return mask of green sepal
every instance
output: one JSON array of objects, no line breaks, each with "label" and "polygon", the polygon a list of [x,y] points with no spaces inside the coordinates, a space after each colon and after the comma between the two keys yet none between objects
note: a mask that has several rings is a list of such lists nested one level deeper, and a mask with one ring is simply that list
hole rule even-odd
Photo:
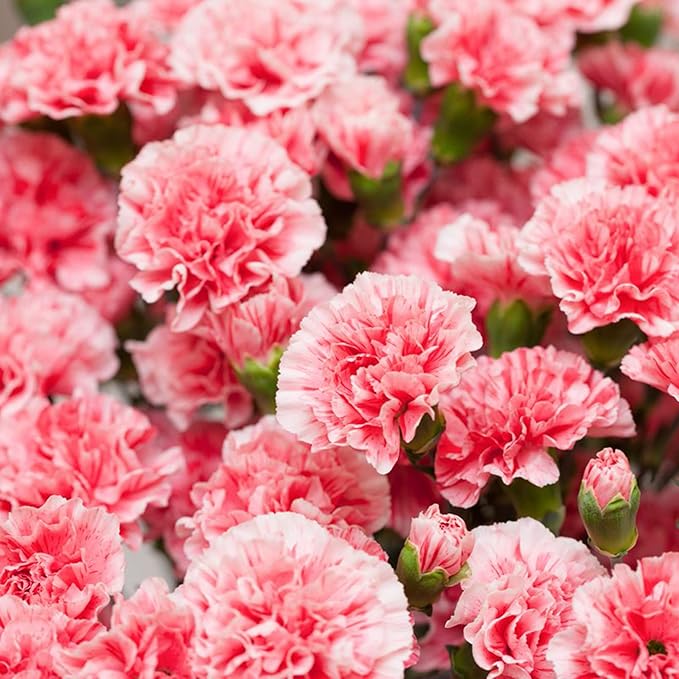
[{"label": "green sepal", "polygon": [[270,358],[268,364],[263,364],[249,357],[245,359],[242,366],[234,367],[234,371],[239,381],[249,392],[253,397],[259,409],[262,414],[274,414],[276,409],[275,400],[280,362],[283,350],[280,346],[275,346],[270,353]]},{"label": "green sepal", "polygon": [[582,484],[578,496],[578,507],[581,518],[586,529],[592,545],[601,553],[612,558],[618,558],[623,556],[636,544],[638,536],[636,521],[640,500],[640,491],[635,480],[628,502],[618,493],[604,508],[600,508],[591,489],[586,489]]},{"label": "green sepal", "polygon": [[626,24],[619,31],[621,39],[626,42],[635,42],[646,48],[653,46],[658,40],[662,31],[663,21],[663,14],[661,10],[636,5],[632,10],[629,18]]},{"label": "green sepal", "polygon": [[59,7],[67,2],[67,0],[15,0],[15,5],[19,14],[23,18],[26,23],[33,25],[52,19],[55,15]]},{"label": "green sepal", "polygon": [[428,415],[424,415],[417,428],[413,438],[410,442],[401,441],[401,445],[409,460],[414,463],[427,454],[431,452],[435,449],[442,434],[445,428],[445,421],[442,415],[437,408],[434,408],[435,416],[433,419]]},{"label": "green sepal", "polygon": [[417,549],[413,544],[406,540],[399,557],[396,569],[397,576],[402,584],[410,606],[419,610],[425,610],[436,602],[447,585],[448,577],[442,569],[436,569],[428,573],[422,574],[419,568],[419,557]]},{"label": "green sepal", "polygon": [[539,487],[521,478],[515,478],[507,488],[507,492],[519,517],[531,517],[536,519],[552,531],[557,536],[565,518],[565,508],[562,501],[560,483],[551,484],[544,487]]},{"label": "green sepal", "polygon": [[451,660],[451,667],[455,675],[461,679],[485,679],[489,673],[477,665],[473,657],[472,647],[468,642],[459,647],[448,647]]},{"label": "green sepal", "polygon": [[388,229],[398,226],[403,222],[405,210],[403,198],[403,192],[401,166],[398,162],[390,161],[386,166],[381,177],[376,179],[361,174],[353,170],[349,172],[349,179],[354,198],[361,208],[366,221],[375,226]]},{"label": "green sepal", "polygon": [[427,63],[422,58],[420,48],[422,40],[435,29],[434,23],[426,16],[414,14],[409,17],[406,30],[406,37],[408,58],[403,77],[404,84],[414,95],[421,96],[427,94],[431,89]]},{"label": "green sepal", "polygon": [[623,319],[615,323],[593,329],[581,336],[583,346],[590,363],[597,368],[607,370],[618,367],[622,359],[632,346],[644,340],[645,336],[634,322],[628,319]]},{"label": "green sepal", "polygon": [[516,299],[508,303],[503,303],[498,300],[494,302],[486,316],[485,323],[488,351],[489,355],[495,358],[499,357],[502,353],[513,350],[519,347],[532,347],[538,345],[543,337],[551,316],[552,307],[534,310],[521,299]]},{"label": "green sepal", "polygon": [[432,152],[438,163],[447,164],[458,162],[469,156],[479,143],[491,130],[496,120],[497,116],[491,109],[478,103],[474,94],[471,90],[466,90],[457,84],[451,84],[445,90],[441,104],[438,118],[435,124],[432,142]]}]

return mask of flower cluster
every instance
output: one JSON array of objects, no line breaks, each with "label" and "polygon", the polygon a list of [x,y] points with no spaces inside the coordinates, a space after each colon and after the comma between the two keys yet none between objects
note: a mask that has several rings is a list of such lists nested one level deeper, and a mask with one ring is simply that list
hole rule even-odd
[{"label": "flower cluster", "polygon": [[0,46],[0,679],[438,679],[626,679],[679,677],[679,35],[677,0],[14,0],[24,24]]}]

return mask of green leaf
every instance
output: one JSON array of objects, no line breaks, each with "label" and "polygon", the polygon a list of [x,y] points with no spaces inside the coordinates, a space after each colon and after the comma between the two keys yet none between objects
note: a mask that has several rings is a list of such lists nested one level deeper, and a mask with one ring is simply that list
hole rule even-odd
[{"label": "green leaf", "polygon": [[53,18],[58,8],[68,0],[15,0],[15,5],[20,16],[29,24],[33,25]]},{"label": "green leaf", "polygon": [[448,647],[451,657],[451,665],[455,675],[463,679],[485,679],[489,673],[477,666],[473,657],[472,648],[470,644],[466,643],[456,649],[452,647]]},{"label": "green leaf", "polygon": [[620,35],[623,41],[628,42],[635,42],[645,47],[650,47],[656,43],[659,38],[662,29],[663,19],[662,11],[652,8],[647,8],[637,4],[632,10],[627,23],[620,30]]}]

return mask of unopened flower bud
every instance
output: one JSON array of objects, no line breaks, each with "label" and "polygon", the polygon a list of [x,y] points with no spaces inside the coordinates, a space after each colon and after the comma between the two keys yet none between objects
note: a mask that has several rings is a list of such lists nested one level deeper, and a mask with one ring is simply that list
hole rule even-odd
[{"label": "unopened flower bud", "polygon": [[578,506],[580,514],[592,544],[602,553],[612,557],[622,556],[634,546],[637,540],[636,516],[639,508],[640,494],[636,479],[630,467],[628,459],[623,452],[609,448],[601,450],[588,464],[583,476],[578,497]]},{"label": "unopened flower bud", "polygon": [[271,351],[268,362],[264,363],[248,357],[243,362],[241,366],[234,366],[234,370],[239,381],[250,392],[262,414],[271,414],[275,412],[275,396],[277,384],[279,366],[283,349],[279,346],[274,346]]},{"label": "unopened flower bud", "polygon": [[438,506],[434,504],[413,519],[409,535],[399,556],[397,571],[411,606],[415,608],[424,609],[431,605],[437,600],[444,589],[457,583],[467,575],[469,570],[466,563],[474,546],[474,538],[460,517],[453,514],[441,514]]}]

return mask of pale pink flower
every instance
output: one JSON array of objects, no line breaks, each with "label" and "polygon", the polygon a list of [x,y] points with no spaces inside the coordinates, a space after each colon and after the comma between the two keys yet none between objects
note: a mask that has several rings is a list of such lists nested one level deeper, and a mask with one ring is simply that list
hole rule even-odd
[{"label": "pale pink flower", "polygon": [[616,105],[626,111],[662,104],[675,111],[679,110],[679,56],[675,50],[657,48],[645,49],[633,42],[625,43],[611,41],[604,45],[590,48],[582,52],[578,58],[578,65],[583,74],[596,89],[606,91],[614,96]]},{"label": "pale pink flower", "polygon": [[192,679],[193,675],[190,659],[190,646],[194,625],[193,616],[189,609],[168,592],[167,582],[159,578],[151,578],[142,582],[138,590],[127,601],[117,596],[111,619],[110,629],[102,631],[91,639],[75,646],[63,648],[56,654],[60,668],[70,679],[91,679],[95,677],[105,677],[113,679],[154,679],[167,676],[173,679]]},{"label": "pale pink flower", "polygon": [[569,331],[578,334],[625,319],[633,320],[648,336],[667,336],[679,328],[679,222],[673,200],[657,200],[639,186],[605,187],[599,182],[588,180],[574,180],[554,187],[550,195],[539,204],[534,216],[523,229],[519,245],[519,263],[531,274],[549,277],[554,294],[560,301],[560,308],[567,315]]},{"label": "pale pink flower", "polygon": [[257,515],[280,511],[295,511],[324,524],[357,525],[372,533],[384,527],[389,517],[390,499],[387,479],[379,475],[358,452],[345,448],[336,448],[311,454],[309,447],[281,428],[271,415],[252,426],[230,433],[225,440],[221,464],[207,482],[196,484],[190,496],[197,509],[193,517],[182,520],[180,524],[183,534],[189,534],[185,549],[189,558],[195,558],[228,529]]},{"label": "pale pink flower", "polygon": [[129,11],[139,15],[144,20],[151,23],[160,30],[164,32],[172,32],[178,25],[188,11],[202,2],[202,0],[134,0],[129,7]]},{"label": "pale pink flower", "polygon": [[500,113],[506,113],[518,122],[527,120],[544,108],[559,114],[577,95],[577,89],[568,72],[568,42],[556,40],[530,17],[513,10],[504,3],[493,0],[481,0],[473,5],[465,2],[454,3],[444,15],[442,23],[422,41],[421,54],[429,66],[429,75],[433,85],[440,86],[456,82],[475,92],[480,102]]},{"label": "pale pink flower", "polygon": [[112,185],[101,177],[88,156],[53,134],[35,133],[8,128],[0,132],[0,283],[20,271],[30,278],[45,278],[53,280],[62,288],[75,291],[92,288],[101,288],[110,281],[107,270],[108,240],[114,229],[116,213],[115,193]]},{"label": "pale pink flower", "polygon": [[423,417],[435,418],[438,401],[459,382],[461,374],[475,363],[470,353],[481,347],[481,337],[470,319],[474,300],[441,290],[435,283],[413,277],[364,273],[329,302],[318,306],[305,318],[281,360],[277,397],[277,417],[283,426],[311,445],[314,451],[338,445],[347,445],[366,454],[369,462],[381,473],[387,473],[397,461],[402,441],[411,442]]},{"label": "pale pink flower", "polygon": [[[475,547],[468,562],[472,574],[462,582],[463,592],[448,626],[463,627],[464,638],[471,644],[474,659],[479,667],[489,671],[488,679],[555,679],[554,667],[547,657],[548,645],[554,636],[573,620],[572,599],[576,588],[603,573],[603,568],[583,543],[568,538],[556,537],[542,524],[532,518],[524,518],[517,521],[474,528]],[[571,679],[583,679],[582,675],[566,675]]]},{"label": "pale pink flower", "polygon": [[627,21],[631,10],[637,0],[501,0],[517,10],[530,16],[543,26],[550,29],[563,31],[564,26],[583,32],[615,31],[623,26]]},{"label": "pale pink flower", "polygon": [[242,370],[248,358],[266,366],[278,358],[277,353],[284,349],[293,333],[297,331],[302,319],[316,304],[327,301],[338,292],[321,274],[312,274],[293,279],[275,278],[270,285],[261,290],[256,290],[237,305],[230,306],[219,314],[208,314],[207,323],[214,335],[216,341],[236,369]]},{"label": "pale pink flower", "polygon": [[73,618],[87,618],[96,620],[98,614],[108,603],[111,595],[121,591],[124,579],[124,559],[119,532],[118,520],[102,508],[86,508],[80,499],[66,500],[62,497],[52,496],[41,507],[18,507],[11,512],[5,522],[0,525],[0,596],[11,594],[29,603],[53,607]]},{"label": "pale pink flower", "polygon": [[97,310],[102,317],[110,323],[115,324],[124,319],[131,310],[138,295],[129,284],[136,271],[132,266],[124,262],[112,252],[105,265],[109,281],[103,288],[91,288],[81,291],[80,295],[84,301]]},{"label": "pale pink flower", "polygon": [[297,107],[315,98],[327,86],[355,69],[354,59],[363,44],[361,19],[350,4],[339,0],[254,0],[245,4],[238,0],[205,0],[188,13],[177,28],[172,40],[171,62],[175,71],[186,83],[219,92],[227,99],[243,101],[255,115],[265,115],[277,109]]},{"label": "pale pink flower", "polygon": [[180,126],[186,126],[190,124],[204,124],[211,125],[218,124],[255,130],[272,138],[285,148],[290,158],[310,175],[318,174],[326,155],[326,149],[317,137],[317,133],[310,106],[304,105],[287,109],[278,109],[262,116],[253,113],[240,101],[228,100],[216,93],[211,93],[195,115],[185,116],[180,122]]},{"label": "pale pink flower", "polygon": [[641,559],[635,571],[625,564],[616,565],[611,576],[600,576],[583,585],[576,591],[572,601],[573,620],[567,627],[554,636],[549,646],[548,657],[554,666],[557,679],[584,678],[626,679],[640,677],[671,677],[679,674],[679,552],[669,552],[660,556]]},{"label": "pale pink flower", "polygon": [[140,543],[141,531],[137,522],[148,507],[166,505],[171,492],[169,477],[181,468],[182,458],[178,448],[162,449],[154,445],[155,429],[142,413],[107,396],[92,394],[73,398],[45,407],[26,422],[15,423],[0,420],[0,458],[3,464],[0,479],[0,499],[3,505],[15,508],[22,505],[41,506],[50,495],[81,499],[86,507],[102,507],[119,519],[123,538],[134,547]]},{"label": "pale pink flower", "polygon": [[653,339],[645,343],[632,347],[629,352],[623,359],[621,366],[622,372],[633,380],[647,384],[667,393],[679,402],[679,335],[674,335],[668,338]]},{"label": "pale pink flower", "polygon": [[282,147],[269,138],[250,130],[217,126],[198,125],[179,130],[171,140],[149,144],[122,172],[119,227],[116,237],[116,247],[121,257],[140,269],[132,284],[148,302],[156,302],[166,290],[176,288],[179,294],[174,330],[188,330],[196,324],[207,309],[217,312],[240,300],[252,289],[269,281],[275,275],[296,276],[325,238],[326,228],[317,203],[311,197],[311,185],[308,175],[290,160]]},{"label": "pale pink flower", "polygon": [[458,574],[467,561],[472,551],[474,544],[474,537],[467,529],[466,525],[461,517],[450,513],[442,514],[437,504],[433,504],[412,519],[407,541],[417,552],[420,573],[425,574],[439,569],[443,570],[448,578],[452,577]]},{"label": "pale pink flower", "polygon": [[636,485],[636,479],[630,467],[629,461],[623,452],[609,447],[600,451],[587,463],[582,479],[582,492],[590,491],[593,495],[598,506],[603,510],[613,498],[620,495],[625,501],[629,501],[633,489]]},{"label": "pale pink flower", "polygon": [[167,64],[168,48],[160,42],[144,22],[135,20],[134,15],[116,7],[112,0],[78,0],[59,9],[55,19],[19,29],[12,41],[0,53],[0,119],[13,124],[40,115],[61,119],[88,114],[105,115],[113,113],[122,102],[138,103],[161,113],[172,109],[176,96],[176,82]]},{"label": "pale pink flower", "polygon": [[669,191],[676,195],[679,191],[679,115],[670,111],[665,105],[642,109],[629,115],[619,124],[605,129],[599,134],[587,160],[587,176],[593,178],[599,178],[614,186],[641,185],[653,196]]},{"label": "pale pink flower", "polygon": [[62,679],[64,675],[56,657],[62,649],[79,644],[91,638],[101,629],[101,625],[95,621],[71,619],[54,607],[29,604],[17,597],[9,595],[0,596],[0,677],[11,679]]},{"label": "pale pink flower", "polygon": [[313,521],[295,513],[279,513],[256,517],[228,531],[201,557],[192,562],[180,591],[194,611],[196,622],[193,671],[199,679],[216,676],[238,676],[244,679],[291,676],[351,678],[361,676],[383,679],[401,679],[412,652],[412,627],[403,589],[388,563],[352,546]]},{"label": "pale pink flower", "polygon": [[142,392],[152,405],[166,407],[168,415],[174,425],[181,429],[186,429],[192,419],[204,405],[223,405],[225,424],[230,427],[241,426],[250,419],[253,411],[252,399],[246,389],[239,383],[227,357],[212,335],[200,328],[184,332],[173,332],[170,327],[174,313],[172,306],[169,310],[167,323],[156,326],[143,341],[129,341],[124,345],[130,353],[137,371]]},{"label": "pale pink flower", "polygon": [[629,406],[621,397],[618,385],[595,370],[580,356],[550,347],[534,347],[505,352],[497,359],[479,357],[477,366],[463,375],[460,385],[447,396],[441,406],[447,424],[436,451],[436,477],[441,492],[454,506],[469,507],[474,505],[491,476],[497,476],[507,485],[518,477],[542,488],[559,480],[559,468],[548,452],[550,448],[569,451],[584,436],[609,436],[626,437],[634,435],[635,429]]}]

